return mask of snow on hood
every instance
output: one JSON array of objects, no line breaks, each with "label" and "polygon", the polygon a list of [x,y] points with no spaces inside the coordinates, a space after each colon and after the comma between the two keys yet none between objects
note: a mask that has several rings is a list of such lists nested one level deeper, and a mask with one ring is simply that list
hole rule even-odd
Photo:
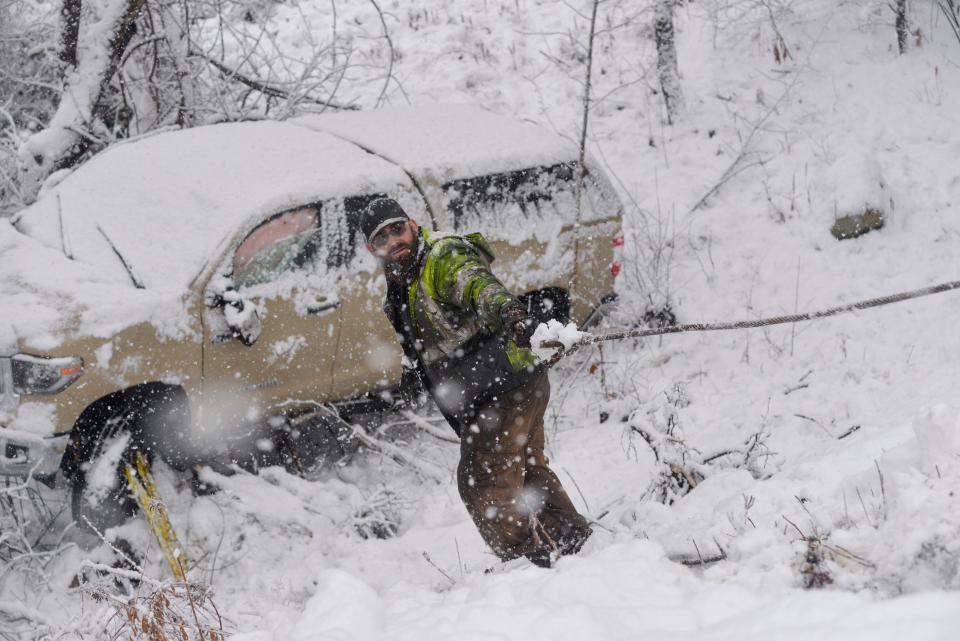
[{"label": "snow on hood", "polygon": [[183,336],[190,329],[184,310],[185,292],[154,292],[133,288],[129,281],[116,283],[110,274],[99,268],[68,259],[62,252],[44,246],[34,239],[20,233],[6,220],[0,220],[0,301],[0,355],[8,355],[26,347],[44,350],[55,348],[69,334],[76,332],[86,335],[108,337],[119,330],[140,322],[152,322],[162,334],[171,337]]},{"label": "snow on hood", "polygon": [[292,121],[315,130],[324,131],[351,141],[384,157],[417,175],[432,174],[441,182],[484,175],[497,171],[508,171],[572,161],[578,157],[576,144],[533,124],[502,116],[465,104],[434,104],[365,111],[303,116]]},{"label": "snow on hood", "polygon": [[86,163],[19,216],[16,227],[50,247],[61,249],[81,262],[98,266],[114,283],[132,283],[111,242],[147,289],[174,291],[188,286],[208,262],[226,250],[226,242],[258,218],[287,208],[336,196],[383,191],[409,182],[402,170],[342,140],[303,127],[271,121],[221,124],[159,134],[114,146]]}]

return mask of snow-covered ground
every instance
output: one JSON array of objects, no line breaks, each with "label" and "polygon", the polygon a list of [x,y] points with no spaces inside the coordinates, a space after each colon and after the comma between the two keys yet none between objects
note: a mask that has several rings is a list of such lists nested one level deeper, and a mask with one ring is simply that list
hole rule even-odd
[{"label": "snow-covered ground", "polygon": [[[520,560],[501,565],[484,547],[457,495],[453,474],[458,447],[423,433],[405,447],[448,473],[437,484],[391,461],[364,456],[301,478],[277,468],[225,477],[208,470],[205,480],[221,490],[196,498],[171,471],[158,470],[160,486],[192,563],[191,579],[208,584],[235,639],[633,639],[657,636],[698,639],[957,639],[960,628],[960,294],[949,293],[879,309],[793,326],[629,341],[578,354],[552,373],[553,397],[547,416],[548,456],[575,501],[598,525],[583,552],[545,571]],[[656,86],[650,15],[630,2],[602,3],[589,149],[608,169],[628,208],[626,262],[620,281],[620,324],[669,298],[679,322],[743,319],[807,311],[960,278],[960,217],[951,209],[960,199],[956,160],[960,153],[960,48],[931,1],[912,3],[915,35],[909,54],[899,57],[888,4],[869,1],[692,2],[679,10],[679,56],[687,109],[674,125],[666,125]],[[586,38],[585,5],[526,0],[463,0],[444,4],[423,1],[381,2],[398,56],[388,102],[468,101],[529,119],[576,139],[581,108],[582,44]],[[44,567],[43,582],[28,572],[0,574],[0,609],[45,622],[38,635],[96,638],[111,610],[68,586],[83,559],[111,564],[115,554],[105,545],[86,547],[68,531],[68,544]],[[302,19],[322,32],[336,6],[340,37],[353,37],[360,54],[374,56],[385,48],[374,6],[362,1],[304,2],[268,6],[280,42],[295,48]],[[836,218],[869,206],[885,212],[886,227],[854,240],[836,241],[828,231]],[[661,458],[680,458],[705,478],[686,496],[668,481],[642,434],[653,436]],[[133,521],[117,532],[147,554],[147,574],[161,581],[169,572],[143,521]],[[703,566],[678,563],[721,551],[727,558]],[[772,55],[779,37],[790,54],[781,64]],[[377,538],[385,523],[396,525],[396,536]],[[369,82],[367,100],[375,102],[381,85]]]}]

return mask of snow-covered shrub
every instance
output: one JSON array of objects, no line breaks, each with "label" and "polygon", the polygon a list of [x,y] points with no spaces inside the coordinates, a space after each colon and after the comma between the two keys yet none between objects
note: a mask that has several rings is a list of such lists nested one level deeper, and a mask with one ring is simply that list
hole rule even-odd
[{"label": "snow-covered shrub", "polygon": [[364,539],[374,538],[385,539],[396,536],[401,520],[401,512],[406,503],[404,499],[394,491],[385,486],[381,486],[354,512],[351,522],[352,529]]},{"label": "snow-covered shrub", "polygon": [[828,549],[819,538],[809,536],[806,540],[806,550],[800,570],[804,587],[808,589],[815,588],[822,588],[833,583],[832,573],[828,567],[827,562],[830,557]]},{"label": "snow-covered shrub", "polygon": [[210,591],[203,586],[187,583],[154,584],[154,589],[148,594],[125,599],[108,594],[95,594],[99,598],[111,601],[114,606],[114,611],[107,624],[106,639],[142,639],[146,641],[223,641],[226,637],[221,616],[211,597]]},{"label": "snow-covered shrub", "polygon": [[48,120],[55,108],[57,93],[56,35],[51,19],[54,9],[45,3],[29,3],[23,0],[0,0],[0,69],[5,70],[0,75],[0,94],[4,99],[0,106],[0,131],[7,132],[11,129],[32,130]]},{"label": "snow-covered shrub", "polygon": [[[112,142],[167,128],[180,128],[226,121],[266,118],[284,119],[302,110],[353,109],[359,92],[381,91],[373,103],[380,105],[389,83],[394,82],[392,63],[398,58],[378,9],[368,8],[370,21],[337,28],[319,30],[302,8],[255,0],[186,3],[164,0],[138,4],[135,0],[84,0],[74,46],[58,48],[61,39],[55,6],[32,33],[16,21],[11,24],[17,38],[3,38],[9,21],[0,12],[0,69],[42,69],[42,77],[19,78],[0,73],[0,96],[7,96],[3,83],[13,82],[43,96],[44,111],[32,115],[29,125],[3,155],[10,162],[10,149],[19,147],[20,180],[16,190],[20,201],[32,201],[52,172],[76,166]],[[284,35],[276,38],[277,24],[282,24]],[[21,0],[0,0],[8,4],[27,4]],[[382,68],[388,70],[382,75],[370,72]],[[0,201],[6,201],[10,195],[0,192]],[[34,47],[34,42],[47,42],[44,47]],[[357,48],[366,49],[361,55],[354,55]],[[13,56],[12,65],[3,58]]]},{"label": "snow-covered shrub", "polygon": [[657,464],[657,471],[645,495],[669,506],[693,489],[706,476],[699,453],[686,442],[680,420],[680,410],[688,406],[690,402],[682,385],[677,384],[672,391],[665,394],[666,401],[649,410],[643,418],[634,413],[629,422],[630,431],[640,436],[651,449]]},{"label": "snow-covered shrub", "polygon": [[655,475],[643,497],[653,499],[668,506],[690,492],[715,470],[736,468],[748,470],[755,478],[762,478],[765,474],[759,465],[767,453],[766,441],[769,434],[762,428],[749,436],[746,441],[704,453],[703,449],[693,444],[684,431],[681,411],[692,403],[682,383],[676,383],[671,390],[664,394],[664,400],[643,413],[636,411],[628,418],[628,432],[640,436],[652,452],[656,463]]},{"label": "snow-covered shrub", "polygon": [[622,324],[636,325],[642,322],[652,327],[669,326],[677,323],[671,284],[671,272],[676,256],[675,244],[677,237],[675,225],[665,220],[663,216],[642,211],[634,203],[625,203],[628,210],[627,219],[643,221],[642,229],[625,229],[624,234],[623,263],[619,287],[630,295],[622,295],[620,303],[614,314],[614,320]]},{"label": "snow-covered shrub", "polygon": [[877,510],[875,526],[868,554],[877,567],[874,582],[881,590],[894,593],[907,593],[933,589],[960,589],[960,512],[957,508],[960,491],[960,424],[956,412],[945,406],[921,409],[912,424],[916,439],[886,452],[877,465],[881,475],[882,506]]},{"label": "snow-covered shrub", "polygon": [[11,640],[34,639],[40,634],[53,632],[43,614],[20,603],[30,603],[50,591],[50,584],[56,580],[50,573],[50,566],[66,548],[62,543],[62,523],[57,523],[57,512],[62,509],[34,481],[7,477],[0,489],[0,637]]},{"label": "snow-covered shrub", "polygon": [[49,15],[52,9],[44,3],[29,3],[22,0],[0,0],[0,216],[9,215],[23,206],[25,201],[16,152],[23,138],[48,122],[56,106],[58,88],[54,30]]},{"label": "snow-covered shrub", "polygon": [[4,487],[0,487],[0,563],[7,564],[17,562],[21,555],[29,555],[34,546],[33,540],[56,518],[51,509],[33,481],[27,481],[7,477]]}]

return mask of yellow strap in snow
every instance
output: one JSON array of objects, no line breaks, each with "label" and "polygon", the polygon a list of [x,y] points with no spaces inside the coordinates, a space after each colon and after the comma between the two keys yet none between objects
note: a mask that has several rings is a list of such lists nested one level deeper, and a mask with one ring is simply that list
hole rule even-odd
[{"label": "yellow strap in snow", "polygon": [[186,581],[186,569],[188,560],[169,519],[165,505],[159,495],[147,461],[141,452],[137,452],[135,456],[136,469],[128,463],[123,467],[128,484],[137,502],[141,508],[152,531],[155,536],[175,578],[180,581]]}]

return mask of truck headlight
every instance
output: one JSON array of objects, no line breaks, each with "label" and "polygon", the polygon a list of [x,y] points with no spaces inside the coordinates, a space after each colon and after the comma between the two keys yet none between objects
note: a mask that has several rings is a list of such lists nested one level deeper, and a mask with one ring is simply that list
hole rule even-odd
[{"label": "truck headlight", "polygon": [[10,358],[14,392],[20,395],[39,394],[56,394],[72,384],[83,373],[83,360],[79,357],[66,357],[52,358],[35,356],[24,354],[18,354]]}]

